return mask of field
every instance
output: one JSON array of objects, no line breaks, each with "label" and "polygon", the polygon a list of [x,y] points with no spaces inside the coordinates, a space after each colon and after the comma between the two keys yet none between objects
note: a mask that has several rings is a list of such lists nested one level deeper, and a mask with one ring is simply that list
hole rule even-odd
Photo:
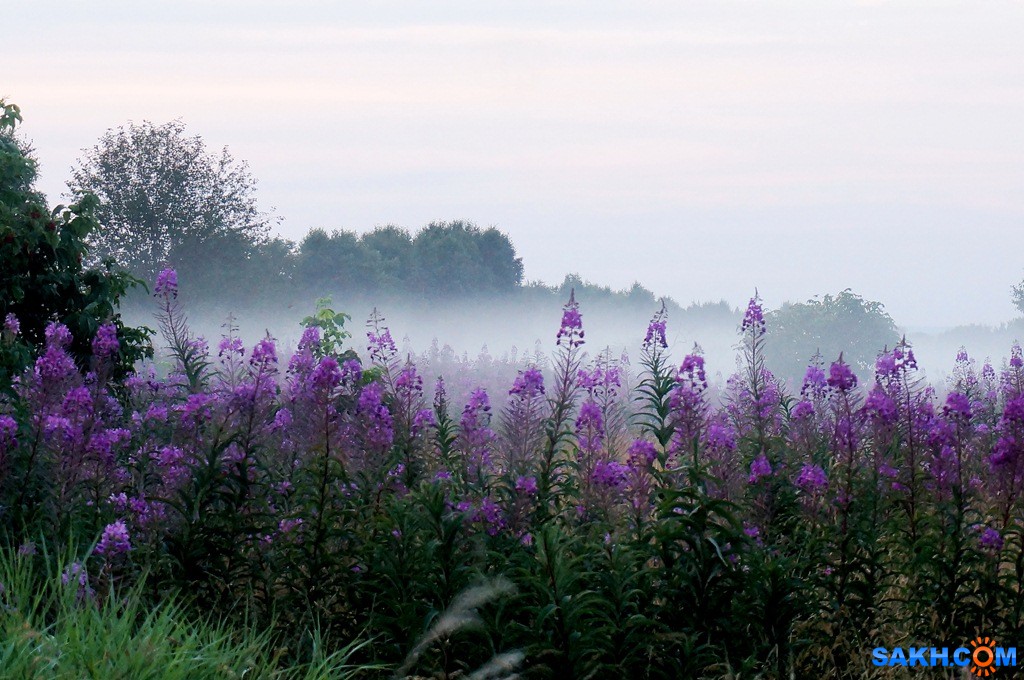
[{"label": "field", "polygon": [[[863,385],[842,358],[811,364],[800,390],[789,390],[764,367],[765,321],[758,299],[751,300],[738,331],[743,368],[721,385],[709,385],[701,355],[669,356],[664,311],[653,314],[638,358],[589,355],[582,310],[570,297],[546,359],[521,361],[513,384],[497,384],[486,374],[425,375],[398,354],[390,330],[375,316],[365,336],[350,334],[346,316],[324,308],[309,318],[295,353],[283,358],[269,336],[248,348],[229,330],[213,349],[190,331],[173,270],[165,270],[155,285],[164,354],[121,378],[114,367],[121,344],[114,325],[102,325],[91,340],[91,365],[75,365],[70,330],[55,322],[46,327],[44,348],[0,404],[1,621],[0,665],[32,677],[378,677],[482,678],[875,677],[875,648],[963,647],[980,635],[1011,645],[1022,634],[1024,561],[1021,536],[1024,481],[1024,361],[1018,345],[1000,370],[958,354],[948,385],[926,385],[905,342],[878,357],[873,381]],[[10,347],[19,341],[19,320],[9,315],[1,338]],[[142,647],[165,663],[131,667]],[[474,385],[455,403],[445,383]]]}]

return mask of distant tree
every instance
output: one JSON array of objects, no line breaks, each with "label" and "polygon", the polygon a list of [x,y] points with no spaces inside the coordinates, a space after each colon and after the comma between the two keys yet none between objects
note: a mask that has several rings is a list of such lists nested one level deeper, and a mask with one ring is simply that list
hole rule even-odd
[{"label": "distant tree", "polygon": [[298,283],[308,290],[321,294],[335,292],[369,291],[377,288],[379,281],[379,268],[376,254],[364,247],[355,232],[340,230],[329,233],[320,228],[311,230],[299,244],[295,264]]},{"label": "distant tree", "polygon": [[159,125],[147,122],[109,129],[93,148],[84,151],[67,185],[76,198],[92,193],[101,200],[95,216],[104,227],[90,237],[97,257],[111,257],[138,276],[151,280],[168,263],[184,271],[200,251],[213,251],[224,257],[247,257],[247,249],[264,241],[268,233],[271,219],[257,208],[255,197],[256,180],[249,174],[247,163],[235,161],[226,148],[217,155],[209,153],[201,136],[188,136],[181,120]]},{"label": "distant tree", "polygon": [[416,234],[413,244],[414,280],[418,291],[427,295],[470,295],[478,293],[501,293],[514,291],[522,284],[523,265],[507,235],[492,227],[484,230],[464,221],[432,223]]},{"label": "distant tree", "polygon": [[363,247],[368,251],[376,254],[380,267],[380,283],[383,288],[391,290],[403,290],[409,283],[413,266],[413,246],[412,237],[408,230],[394,225],[387,225],[378,227],[362,236],[360,240]]},{"label": "distant tree", "polygon": [[878,353],[886,346],[892,347],[899,339],[895,324],[880,302],[869,301],[847,289],[834,296],[826,295],[821,299],[811,299],[804,303],[786,303],[780,309],[770,312],[766,318],[768,328],[766,354],[769,367],[781,376],[796,380],[801,378],[811,358],[818,352],[828,362],[836,359],[842,351],[845,361],[862,374],[872,371]]},{"label": "distant tree", "polygon": [[1014,305],[1021,314],[1024,314],[1024,280],[1021,283],[1013,286],[1012,291],[1012,301]]},{"label": "distant tree", "polygon": [[118,311],[119,300],[137,281],[109,259],[89,267],[87,239],[99,228],[96,218],[97,199],[90,194],[83,194],[77,203],[48,210],[42,195],[33,188],[37,173],[36,163],[14,135],[15,126],[21,119],[19,108],[0,100],[0,325],[0,388],[9,388],[11,377],[21,371],[45,342],[44,331],[49,321],[56,320],[67,326],[73,335],[72,353],[81,366],[86,367],[92,351],[91,343],[100,325],[105,322],[113,323],[117,329],[120,347],[116,357],[119,375],[127,372],[135,361],[150,353],[148,329],[125,327]]}]

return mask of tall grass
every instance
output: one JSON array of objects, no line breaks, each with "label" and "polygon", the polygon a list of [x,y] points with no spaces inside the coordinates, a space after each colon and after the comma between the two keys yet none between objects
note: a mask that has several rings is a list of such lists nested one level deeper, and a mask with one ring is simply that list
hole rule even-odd
[{"label": "tall grass", "polygon": [[333,652],[317,632],[308,635],[308,662],[290,662],[291,650],[273,645],[268,631],[222,625],[215,620],[198,618],[195,607],[187,607],[175,597],[167,597],[158,606],[150,607],[138,586],[122,589],[110,586],[104,594],[82,585],[77,577],[77,562],[65,556],[23,554],[0,549],[0,677],[24,679],[193,680],[230,678],[296,680],[357,678],[371,668],[352,665],[349,660],[360,644],[352,643]]}]

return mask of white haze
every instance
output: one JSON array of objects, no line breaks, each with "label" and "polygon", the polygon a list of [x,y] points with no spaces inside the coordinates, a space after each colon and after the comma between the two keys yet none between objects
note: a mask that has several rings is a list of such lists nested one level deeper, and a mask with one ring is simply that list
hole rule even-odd
[{"label": "white haze", "polygon": [[[73,162],[106,128],[129,121],[182,119],[214,149],[226,144],[260,178],[260,201],[283,218],[281,234],[297,239],[311,227],[367,229],[388,221],[415,229],[433,220],[463,218],[506,230],[524,258],[527,277],[557,284],[568,271],[617,288],[637,281],[680,302],[723,299],[740,307],[758,286],[769,307],[847,288],[884,305],[900,325],[919,335],[961,324],[1000,324],[1015,317],[1009,287],[1021,280],[1024,245],[1024,3],[868,2],[515,2],[276,3],[255,1],[132,3],[99,0],[88,3],[19,2],[6,9],[0,30],[5,52],[0,94],[21,105],[42,166],[41,188],[56,202]],[[474,352],[485,341],[493,353],[553,337],[558,311],[537,310],[537,330],[433,321],[440,339]],[[409,324],[394,322],[397,338],[407,334],[422,348],[433,334],[425,311],[410,311]],[[610,334],[593,329],[594,345],[623,343],[644,329],[609,320]],[[699,339],[709,353],[731,354],[724,340],[678,329],[679,346]],[[920,352],[946,364],[955,348],[932,348],[924,335]],[[997,355],[1001,339],[977,353]]]}]

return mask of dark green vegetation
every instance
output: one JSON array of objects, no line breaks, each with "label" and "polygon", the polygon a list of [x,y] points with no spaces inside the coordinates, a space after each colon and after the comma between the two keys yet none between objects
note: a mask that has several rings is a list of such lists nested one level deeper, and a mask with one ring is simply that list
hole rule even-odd
[{"label": "dark green vegetation", "polygon": [[70,352],[80,367],[88,368],[91,355],[90,341],[102,321],[113,322],[122,340],[114,370],[122,378],[136,361],[150,354],[147,329],[126,328],[121,320],[117,305],[130,288],[141,283],[108,258],[91,263],[89,241],[100,229],[96,214],[99,204],[94,196],[85,195],[76,204],[48,209],[41,195],[33,189],[37,165],[14,135],[15,124],[21,120],[19,108],[0,101],[0,262],[0,320],[12,314],[19,320],[19,333],[0,346],[0,389],[27,366],[32,356],[31,348],[43,346],[45,325],[52,319],[57,318],[70,329],[75,339]]},{"label": "dark green vegetation", "polygon": [[788,303],[767,315],[769,338],[766,349],[769,364],[776,374],[788,377],[802,376],[810,357],[835,358],[841,354],[860,376],[869,376],[873,370],[879,350],[894,348],[900,339],[894,321],[885,311],[881,303],[869,301],[847,289],[834,296],[828,295],[802,303]]},{"label": "dark green vegetation", "polygon": [[[666,307],[653,315],[633,364],[603,352],[587,356],[581,309],[570,287],[549,360],[523,366],[512,384],[480,385],[477,372],[444,377],[473,387],[464,403],[453,403],[446,384],[399,355],[390,331],[375,316],[364,345],[348,333],[349,317],[322,306],[309,317],[295,353],[281,358],[272,337],[247,346],[229,328],[214,350],[190,332],[175,270],[160,270],[154,287],[163,347],[161,371],[144,362],[128,373],[146,335],[117,323],[117,301],[132,280],[109,262],[96,269],[85,239],[97,234],[91,193],[55,220],[30,188],[34,166],[9,133],[19,112],[4,107],[2,233],[10,236],[0,353],[6,363],[0,419],[0,668],[23,677],[682,678],[874,678],[871,647],[919,644],[959,645],[982,633],[1013,644],[1024,632],[1024,354],[1016,345],[1002,370],[958,355],[950,383],[938,392],[921,380],[912,349],[903,341],[871,360],[860,348],[809,367],[799,387],[788,388],[766,366],[775,331],[780,352],[802,352],[833,324],[864,346],[876,332],[890,342],[892,325],[880,307],[848,292],[766,315],[755,298],[741,318],[739,370],[723,384],[710,386],[700,352],[670,356]],[[400,290],[429,298],[445,273],[445,295],[460,294],[474,277],[508,294],[529,295],[513,249],[499,232],[448,223],[411,235],[389,228],[360,237],[310,233],[332,257],[306,266],[331,270],[333,258],[369,243]],[[657,309],[647,290],[588,292]],[[38,319],[19,300],[52,296],[54,306]],[[509,395],[504,408],[493,408],[488,391]],[[482,272],[475,257],[509,264]]]}]

